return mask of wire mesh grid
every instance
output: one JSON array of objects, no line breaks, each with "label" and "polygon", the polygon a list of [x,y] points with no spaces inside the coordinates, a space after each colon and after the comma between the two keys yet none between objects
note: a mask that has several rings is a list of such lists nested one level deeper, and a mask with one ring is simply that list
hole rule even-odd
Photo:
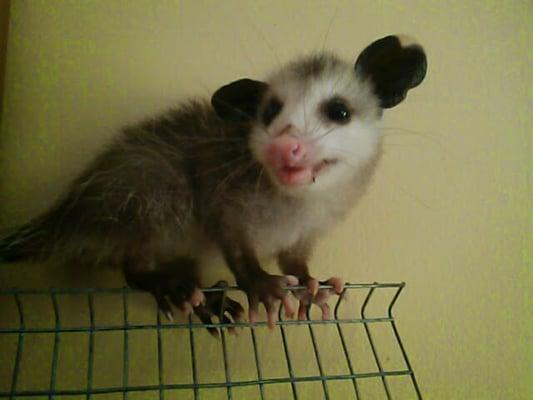
[{"label": "wire mesh grid", "polygon": [[[141,294],[129,288],[103,289],[18,289],[0,290],[3,317],[0,326],[1,379],[0,398],[76,398],[97,399],[110,394],[118,398],[195,399],[206,398],[309,399],[423,398],[393,317],[393,309],[405,283],[369,283],[365,284],[347,284],[342,295],[333,303],[333,320],[314,319],[308,312],[308,319],[301,321],[284,319],[281,308],[275,331],[268,331],[266,322],[229,324],[218,322],[204,325],[191,316],[170,322],[162,321],[154,308],[148,307],[153,318],[151,322],[132,320],[131,299]],[[48,301],[51,309],[50,318],[35,325],[29,315],[36,302]],[[114,297],[110,304],[117,308],[114,322],[99,320],[109,306],[97,310],[95,305],[102,296]],[[146,371],[150,362],[142,357],[155,352],[151,369],[155,375],[149,384],[131,374],[139,369]],[[370,311],[372,301],[380,291],[387,291],[389,296],[378,312]],[[114,362],[120,381],[111,383],[105,379],[97,384],[95,375],[113,375],[109,370]],[[97,346],[98,334],[120,335],[121,340],[103,341],[104,346]],[[389,332],[391,339],[387,351],[381,348],[379,342],[383,332]],[[224,291],[223,295],[241,293],[237,287],[203,289],[206,291]],[[215,340],[205,333],[207,327],[220,329],[220,340]],[[156,346],[150,347],[150,338],[133,338],[137,332],[152,333]],[[222,363],[219,374],[211,357],[218,351]],[[397,352],[399,361],[391,365],[390,348]],[[83,375],[68,385],[63,384],[73,373]],[[227,335],[230,327],[241,328],[239,336]],[[272,367],[274,354],[282,353],[277,367]],[[357,365],[366,350],[368,359],[366,365]],[[64,314],[74,315],[77,322],[65,322]],[[182,351],[180,360],[169,361],[173,353]],[[63,298],[82,300],[69,305]],[[80,321],[78,316],[88,313],[86,323]],[[347,299],[360,299],[354,314],[355,305]],[[306,350],[300,346],[306,339],[310,344]],[[37,385],[32,377],[36,372],[40,376]],[[238,391],[242,388],[252,389],[244,395]],[[284,373],[271,374],[271,368]],[[302,385],[316,384],[306,390]],[[277,386],[284,387],[281,391],[272,390]],[[48,346],[46,357],[41,350]],[[6,310],[11,310],[11,318],[7,317]],[[75,342],[68,335],[77,335]],[[209,394],[218,390],[218,397]],[[402,389],[396,391],[398,380]]]}]

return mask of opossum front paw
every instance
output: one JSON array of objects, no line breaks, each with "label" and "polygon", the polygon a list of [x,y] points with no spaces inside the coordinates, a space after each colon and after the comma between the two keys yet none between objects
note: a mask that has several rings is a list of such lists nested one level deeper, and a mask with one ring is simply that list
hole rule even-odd
[{"label": "opossum front paw", "polygon": [[194,308],[198,306],[205,301],[204,293],[196,286],[195,280],[190,277],[181,276],[169,271],[151,271],[147,272],[133,274],[126,272],[125,277],[128,285],[151,293],[157,303],[158,309],[166,316],[169,321],[173,321],[174,314],[167,298],[177,307],[186,314],[190,314]]},{"label": "opossum front paw", "polygon": [[[204,293],[205,297],[205,303],[201,304],[194,308],[194,312],[204,324],[213,324],[212,318],[215,317],[221,318],[220,323],[230,324],[234,322],[239,323],[244,321],[244,310],[241,304],[227,296],[224,296],[224,291],[217,291],[212,292],[208,291]],[[219,337],[219,331],[214,327],[207,327],[207,330],[215,337]],[[211,288],[223,288],[228,286],[226,281],[219,281]],[[237,332],[235,327],[228,327],[228,333],[236,334]]]},{"label": "opossum front paw", "polygon": [[[169,290],[166,294],[173,304],[178,307],[181,311],[188,315],[197,307],[201,305],[205,300],[205,296],[199,288],[190,284],[175,286]],[[166,316],[171,321],[173,321],[173,313],[164,295],[159,297],[155,296],[159,308]]]},{"label": "opossum front paw", "polygon": [[[327,302],[333,294],[341,294],[344,288],[344,281],[338,277],[333,277],[327,280],[319,282],[319,281],[313,278],[309,278],[303,281],[303,285],[307,286],[307,290],[298,290],[294,291],[294,295],[298,298],[300,302],[298,312],[298,320],[304,320],[307,318],[307,313],[311,304],[314,304],[321,308],[322,314],[322,319],[326,320],[331,319],[331,310]],[[333,288],[319,289],[319,285],[331,285]]]},{"label": "opossum front paw", "polygon": [[289,297],[289,292],[290,286],[298,285],[298,280],[295,276],[289,275],[281,276],[264,273],[256,277],[243,287],[248,297],[249,307],[249,319],[252,324],[258,321],[258,311],[259,303],[263,303],[265,307],[267,315],[268,328],[273,329],[277,320],[277,303],[279,299],[282,302],[286,316],[291,317],[295,311]]}]

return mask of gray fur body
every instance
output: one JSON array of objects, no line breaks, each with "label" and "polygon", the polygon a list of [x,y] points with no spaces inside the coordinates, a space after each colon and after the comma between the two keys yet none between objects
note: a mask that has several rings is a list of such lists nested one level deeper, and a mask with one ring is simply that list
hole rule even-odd
[{"label": "gray fur body", "polygon": [[72,183],[65,197],[50,211],[36,220],[32,226],[38,226],[43,234],[36,257],[94,265],[123,266],[126,258],[148,252],[156,265],[184,256],[193,256],[207,247],[218,248],[220,238],[231,241],[243,240],[253,243],[260,258],[272,256],[300,241],[312,241],[344,216],[364,191],[375,168],[380,152],[366,169],[353,177],[353,182],[333,192],[325,192],[310,198],[305,196],[291,197],[276,189],[265,174],[261,165],[253,159],[246,142],[248,126],[231,126],[219,119],[209,104],[204,102],[191,102],[159,117],[125,129],[88,167],[84,173]]}]

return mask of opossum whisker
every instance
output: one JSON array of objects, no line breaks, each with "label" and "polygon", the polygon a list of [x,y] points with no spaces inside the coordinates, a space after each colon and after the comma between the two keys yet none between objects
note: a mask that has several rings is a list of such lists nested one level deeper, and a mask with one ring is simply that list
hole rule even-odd
[{"label": "opossum whisker", "polygon": [[308,126],[307,107],[307,99],[308,89],[308,85],[304,85],[303,90],[303,100],[304,120],[304,132],[308,132]]},{"label": "opossum whisker", "polygon": [[269,49],[272,55],[274,55],[274,56],[279,68],[283,67],[281,61],[276,52],[273,45],[269,42],[265,34],[264,33],[254,21],[249,14],[245,13],[248,17],[248,21],[250,24],[259,35]]},{"label": "opossum whisker", "polygon": [[261,165],[260,168],[260,172],[259,172],[255,186],[255,191],[254,196],[256,199],[259,193],[259,189],[263,175],[265,170],[264,166]]},{"label": "opossum whisker", "polygon": [[195,173],[194,176],[198,177],[200,176],[204,176],[223,169],[236,163],[239,163],[250,157],[246,154],[245,154],[224,163],[217,165],[216,167],[205,170],[200,173],[200,172]]},{"label": "opossum whisker", "polygon": [[328,135],[335,131],[335,130],[339,127],[335,126],[330,129],[316,138],[313,139],[312,142],[318,142],[321,140],[322,140]]},{"label": "opossum whisker", "polygon": [[[222,99],[218,99],[218,101],[222,103],[232,110],[236,111],[236,113],[242,115],[247,121],[249,123],[253,122],[255,116],[251,116],[247,114],[241,110],[231,104],[227,102]],[[257,123],[253,125],[262,130],[267,136],[271,136],[271,134],[261,123]]]},{"label": "opossum whisker", "polygon": [[[351,159],[356,159],[358,158],[356,153],[348,151],[348,150],[340,148],[334,147],[328,147],[328,151],[329,150],[335,153],[342,154],[347,156]],[[347,160],[343,157],[338,157],[338,161],[344,162],[349,165],[350,165]],[[354,169],[359,169],[356,167],[354,167]]]},{"label": "opossum whisker", "polygon": [[249,162],[243,165],[239,166],[234,170],[228,173],[225,178],[220,181],[217,185],[211,192],[212,202],[212,206],[218,199],[218,197],[223,190],[226,184],[235,176],[243,173],[250,167],[255,164],[255,160],[250,160]]},{"label": "opossum whisker", "polygon": [[321,51],[324,51],[330,32],[333,25],[334,20],[336,19],[339,7],[339,4],[337,3],[333,14],[328,23],[327,29],[322,42]]},{"label": "opossum whisker", "polygon": [[412,134],[416,135],[431,136],[436,136],[434,135],[433,135],[429,132],[419,131],[411,129],[401,127],[387,126],[382,126],[381,129],[384,130],[392,130],[399,131],[399,133]]},{"label": "opossum whisker", "polygon": [[383,133],[383,136],[387,136],[406,135],[420,137],[429,140],[434,141],[440,144],[442,143],[437,140],[438,136],[427,132],[417,131],[404,128],[396,127],[381,127],[380,129],[387,133]]},{"label": "opossum whisker", "polygon": [[245,138],[233,137],[208,138],[199,136],[195,137],[189,136],[184,136],[180,135],[176,137],[177,142],[178,141],[182,141],[180,140],[188,141],[204,143],[229,143],[233,144],[234,142],[241,143],[245,141]]},{"label": "opossum whisker", "polygon": [[343,158],[342,158],[338,160],[340,161],[340,162],[345,164],[353,170],[356,171],[360,171],[360,168]]},{"label": "opossum whisker", "polygon": [[422,145],[419,143],[416,144],[412,143],[392,143],[385,141],[384,140],[383,145],[386,148],[390,148],[394,147],[399,148],[407,148],[418,147]]},{"label": "opossum whisker", "polygon": [[250,55],[244,45],[243,41],[241,40],[235,40],[235,42],[238,42],[241,50],[249,64],[255,74],[257,74],[257,70],[258,71]]},{"label": "opossum whisker", "polygon": [[441,147],[445,147],[443,143],[439,140],[437,135],[432,134],[428,132],[418,131],[410,129],[397,127],[381,127],[381,131],[392,131],[392,133],[384,133],[383,136],[387,137],[399,135],[410,135],[422,138],[429,141],[433,142]]}]

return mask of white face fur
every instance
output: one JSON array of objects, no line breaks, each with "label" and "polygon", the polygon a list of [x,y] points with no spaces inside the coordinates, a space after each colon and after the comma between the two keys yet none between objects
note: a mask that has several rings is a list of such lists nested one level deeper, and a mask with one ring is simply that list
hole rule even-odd
[{"label": "white face fur", "polygon": [[[301,61],[297,61],[271,77],[268,81],[268,89],[259,108],[258,119],[250,136],[250,147],[255,157],[264,167],[274,184],[289,196],[312,192],[317,193],[334,189],[339,186],[352,183],[355,177],[377,154],[380,140],[379,127],[381,112],[377,100],[368,83],[358,77],[352,66],[329,55],[319,55]],[[313,178],[303,180],[295,184],[283,182],[268,156],[268,148],[282,135],[288,135],[304,145],[306,150],[305,163],[311,166]],[[343,119],[335,118],[339,113],[339,106]],[[329,112],[333,103],[333,117]],[[272,102],[277,103],[272,111]]]}]

